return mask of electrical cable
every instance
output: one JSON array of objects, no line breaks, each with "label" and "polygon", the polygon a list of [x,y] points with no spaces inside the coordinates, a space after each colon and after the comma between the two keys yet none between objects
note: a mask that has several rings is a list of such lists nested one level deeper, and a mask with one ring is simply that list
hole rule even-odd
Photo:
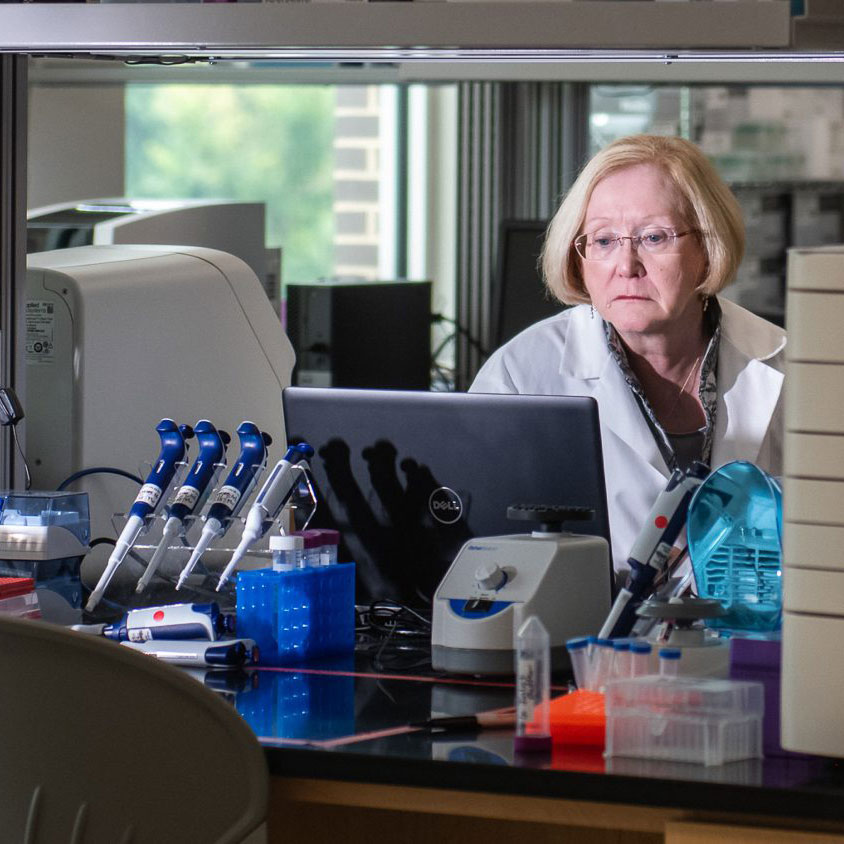
[{"label": "electrical cable", "polygon": [[143,479],[131,473],[121,469],[113,467],[92,467],[86,469],[80,470],[72,474],[58,485],[57,490],[61,491],[77,480],[85,476],[93,474],[114,474],[134,481],[139,485],[143,485]]},{"label": "electrical cable", "polygon": [[116,545],[116,539],[109,537],[99,537],[89,542],[89,548],[93,548],[99,545],[104,544]]},{"label": "electrical cable", "polygon": [[12,436],[23,463],[26,478],[25,483],[25,489],[28,490],[31,488],[31,476],[30,471],[26,457],[22,449],[17,433],[16,426],[12,424],[11,429]]},{"label": "electrical cable", "polygon": [[455,334],[450,335],[440,346],[433,356],[435,358],[446,342],[451,339],[456,335],[463,335],[472,346],[484,357],[488,357],[489,353],[481,344],[470,332],[470,331],[454,319],[440,313],[433,313],[431,316],[431,323],[436,324],[442,322],[446,322],[454,326],[456,330]]},{"label": "electrical cable", "polygon": [[390,670],[407,670],[430,666],[430,619],[410,607],[390,600],[379,600],[365,606],[357,606],[356,651],[371,656],[373,666],[377,671]]}]

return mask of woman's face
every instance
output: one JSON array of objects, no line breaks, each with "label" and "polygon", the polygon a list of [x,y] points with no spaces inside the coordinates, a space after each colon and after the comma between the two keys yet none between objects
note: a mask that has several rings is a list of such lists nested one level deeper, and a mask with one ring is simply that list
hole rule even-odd
[{"label": "woman's face", "polygon": [[[700,320],[701,300],[695,289],[703,278],[707,259],[698,237],[693,233],[677,238],[667,253],[650,254],[641,246],[635,248],[630,240],[622,240],[605,260],[581,260],[584,283],[596,310],[623,335],[665,333]],[[596,184],[588,204],[582,233],[589,234],[599,231],[627,236],[640,234],[645,228],[660,227],[680,232],[687,231],[690,227],[684,215],[681,197],[676,187],[658,165],[641,163],[611,173]]]}]

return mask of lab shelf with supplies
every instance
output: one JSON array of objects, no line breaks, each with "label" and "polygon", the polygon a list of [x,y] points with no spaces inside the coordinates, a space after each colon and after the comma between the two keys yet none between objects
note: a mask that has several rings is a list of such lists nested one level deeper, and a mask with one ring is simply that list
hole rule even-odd
[{"label": "lab shelf with supplies", "polygon": [[[448,676],[417,667],[402,671],[382,653],[378,663],[362,654],[339,661],[255,670],[231,700],[263,743],[272,776],[269,840],[328,841],[342,829],[344,842],[372,842],[373,830],[389,826],[392,841],[460,840],[470,843],[490,840],[654,842],[729,841],[844,841],[844,765],[839,761],[792,755],[709,766],[628,758],[605,759],[599,748],[567,749],[557,746],[549,760],[514,756],[512,729],[433,734],[408,725],[437,716],[496,710],[513,704],[512,680]],[[564,681],[555,675],[554,695],[564,692]],[[699,838],[685,838],[691,828]]]},{"label": "lab shelf with supplies", "polygon": [[[647,50],[789,48],[792,37],[790,0],[738,0],[727,3],[658,3],[641,0],[604,0],[588,2],[481,2],[277,3],[195,5],[158,3],[55,4],[49,9],[33,4],[11,4],[0,7],[0,50],[37,53],[174,54],[252,58],[306,51],[309,57],[333,55],[339,60],[359,61],[364,58],[408,58],[455,57],[469,51],[482,58],[502,49],[554,50],[637,49]],[[371,56],[361,56],[361,50],[371,50]]]}]

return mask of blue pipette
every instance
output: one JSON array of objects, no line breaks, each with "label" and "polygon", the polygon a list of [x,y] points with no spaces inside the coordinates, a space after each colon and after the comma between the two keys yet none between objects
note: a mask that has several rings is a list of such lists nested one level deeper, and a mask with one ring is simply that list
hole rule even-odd
[{"label": "blue pipette", "polygon": [[114,573],[136,541],[147,518],[155,513],[162,502],[162,497],[172,480],[179,462],[183,460],[186,452],[186,440],[194,436],[193,429],[188,425],[177,425],[173,420],[164,418],[155,426],[161,441],[161,450],[152,470],[147,477],[130,509],[127,521],[117,541],[104,571],[90,596],[86,606],[86,611],[91,612],[98,604]]},{"label": "blue pipette", "polygon": [[628,560],[630,571],[626,584],[619,592],[611,610],[599,634],[600,638],[625,636],[629,634],[636,620],[635,610],[652,589],[655,578],[664,568],[668,562],[673,544],[685,524],[689,504],[695,491],[709,474],[709,468],[705,464],[696,461],[685,472],[679,469],[673,472],[664,490],[659,494],[631,551]]},{"label": "blue pipette", "polygon": [[218,431],[210,421],[203,419],[198,422],[194,429],[199,447],[199,453],[184,482],[177,492],[173,501],[169,508],[161,539],[136,587],[136,592],[141,593],[149,583],[167,553],[171,541],[184,529],[185,521],[198,507],[225,455],[226,448],[231,438],[226,431]]},{"label": "blue pipette", "polygon": [[214,540],[225,534],[232,520],[240,510],[247,499],[260,473],[266,465],[267,447],[273,441],[269,435],[260,431],[254,423],[245,421],[238,427],[237,432],[240,439],[241,453],[222,486],[212,495],[201,535],[188,562],[181,573],[175,589],[180,589],[202,555]]},{"label": "blue pipette", "polygon": [[239,544],[220,576],[216,590],[219,591],[250,546],[267,532],[294,490],[298,477],[297,463],[313,456],[314,450],[308,443],[300,443],[289,447],[285,457],[278,462],[266,480],[249,511]]}]

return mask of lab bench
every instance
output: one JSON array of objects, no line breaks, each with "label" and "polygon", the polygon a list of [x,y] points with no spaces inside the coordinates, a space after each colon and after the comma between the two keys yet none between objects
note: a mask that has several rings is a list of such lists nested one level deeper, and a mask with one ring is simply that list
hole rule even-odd
[{"label": "lab bench", "polygon": [[[844,842],[844,761],[794,755],[751,760],[712,767],[627,758],[604,759],[599,749],[555,749],[551,758],[514,757],[512,730],[432,734],[408,726],[433,716],[467,714],[513,705],[511,680],[442,676],[423,669],[374,668],[366,656],[339,663],[255,670],[232,700],[264,746],[271,775],[269,840],[370,842],[495,841],[647,842],[664,841],[677,844],[717,840],[721,842]],[[559,678],[555,678],[555,695],[565,690]]]}]

